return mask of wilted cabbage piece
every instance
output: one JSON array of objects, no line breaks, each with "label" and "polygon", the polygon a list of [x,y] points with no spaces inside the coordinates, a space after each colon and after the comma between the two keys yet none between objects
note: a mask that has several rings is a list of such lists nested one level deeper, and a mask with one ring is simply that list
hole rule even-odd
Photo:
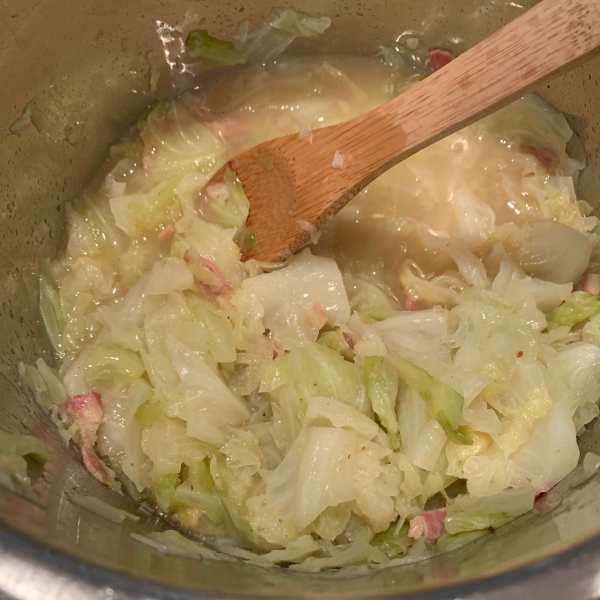
[{"label": "wilted cabbage piece", "polygon": [[562,304],[553,310],[549,316],[548,320],[558,325],[571,327],[583,321],[590,319],[600,312],[600,302],[597,297],[588,294],[584,292],[576,291]]},{"label": "wilted cabbage piece", "polygon": [[183,537],[180,533],[174,530],[169,530],[162,532],[154,532],[144,536],[134,533],[130,534],[131,538],[140,543],[149,546],[157,551],[176,556],[180,556],[190,558],[214,560],[231,560],[227,556],[216,552],[199,543]]},{"label": "wilted cabbage piece", "polygon": [[[232,171],[228,170],[225,175],[223,184],[214,184],[207,187],[200,203],[199,210],[203,218],[224,228],[235,228],[239,231],[243,230],[248,216],[250,205],[240,181]],[[249,240],[246,240],[246,254],[250,251]]]},{"label": "wilted cabbage piece", "polygon": [[283,9],[277,8],[262,22],[255,29],[248,31],[247,21],[244,30],[243,37],[233,42],[220,40],[209,35],[206,30],[192,30],[184,41],[192,57],[200,58],[207,68],[220,66],[240,64],[246,62],[262,64],[275,60],[297,37],[313,37],[324,33],[331,23],[329,17],[316,17],[288,8]]},{"label": "wilted cabbage piece", "polygon": [[84,377],[87,382],[98,380],[115,380],[132,381],[137,379],[142,376],[145,371],[145,367],[139,354],[115,344],[100,344],[89,356],[87,365],[84,368]]},{"label": "wilted cabbage piece", "polygon": [[346,323],[350,316],[350,309],[341,274],[334,260],[315,256],[308,249],[291,258],[286,266],[280,270],[247,279],[243,285],[243,291],[253,294],[261,301],[264,311],[265,327],[276,332],[278,327],[282,327],[281,321],[285,320],[285,306],[297,305],[307,309],[312,305],[319,305],[326,316],[328,322],[333,325],[340,325]]},{"label": "wilted cabbage piece", "polygon": [[53,460],[54,454],[52,450],[43,442],[37,438],[27,435],[18,435],[0,431],[0,483],[14,490],[14,483],[24,486],[28,486],[32,483],[27,472],[27,463],[24,457],[30,457],[39,463],[44,464]]},{"label": "wilted cabbage piece", "polygon": [[329,27],[331,23],[330,18],[326,16],[316,17],[288,8],[276,9],[262,22],[254,29],[248,32],[241,51],[246,61],[251,63],[262,64],[275,60],[297,37],[312,37],[323,34]]},{"label": "wilted cabbage piece", "polygon": [[43,442],[37,438],[29,435],[18,435],[0,431],[0,453],[4,455],[14,455],[22,457],[29,456],[42,464],[52,461],[54,457],[53,451]]},{"label": "wilted cabbage piece", "polygon": [[367,356],[365,360],[365,377],[368,396],[375,412],[381,421],[396,450],[400,447],[400,443],[398,423],[396,412],[396,407],[398,388],[398,373],[391,362],[382,357],[376,356]]},{"label": "wilted cabbage piece", "polygon": [[115,508],[95,497],[91,496],[84,496],[77,494],[70,497],[72,502],[104,518],[117,524],[121,524],[127,519],[138,521],[139,517],[131,514],[121,509]]},{"label": "wilted cabbage piece", "polygon": [[446,532],[452,535],[463,532],[486,529],[490,527],[496,528],[529,511],[533,508],[536,493],[534,488],[529,487],[517,489],[509,489],[494,496],[486,497],[474,500],[463,496],[458,496],[455,501],[448,504],[445,526]]},{"label": "wilted cabbage piece", "polygon": [[235,48],[231,42],[223,41],[210,36],[206,30],[194,30],[189,33],[185,41],[185,45],[189,50],[191,56],[201,59],[206,67],[211,67],[240,64],[245,62],[241,52]]},{"label": "wilted cabbage piece", "polygon": [[398,372],[400,378],[412,389],[417,392],[425,401],[429,415],[438,421],[451,441],[461,444],[472,444],[467,432],[459,430],[463,421],[462,410],[464,401],[462,396],[449,386],[429,375],[425,370],[415,366],[400,357],[394,357],[392,361]]}]

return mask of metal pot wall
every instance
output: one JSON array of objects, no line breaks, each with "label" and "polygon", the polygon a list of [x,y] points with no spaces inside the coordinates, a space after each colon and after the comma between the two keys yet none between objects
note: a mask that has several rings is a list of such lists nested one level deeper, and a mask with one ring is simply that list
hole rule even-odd
[{"label": "metal pot wall", "polygon": [[[57,598],[73,599],[187,598],[264,596],[293,597],[318,595],[339,597],[482,598],[493,600],[504,598],[596,598],[600,596],[600,484],[592,479],[582,486],[570,486],[573,476],[552,491],[534,513],[460,550],[427,561],[376,572],[302,574],[277,568],[265,569],[242,563],[214,563],[161,555],[134,542],[129,534],[161,529],[161,522],[152,516],[119,527],[67,501],[72,490],[97,495],[113,505],[136,511],[133,501],[103,488],[85,472],[74,449],[67,450],[40,409],[22,390],[17,370],[19,360],[32,364],[38,355],[52,361],[50,348],[40,322],[37,307],[36,273],[38,259],[56,254],[61,240],[64,204],[80,192],[102,160],[106,149],[152,100],[148,85],[150,64],[168,80],[166,59],[156,30],[158,21],[173,24],[203,20],[214,34],[231,37],[239,19],[261,20],[273,6],[270,0],[223,0],[211,3],[201,0],[111,0],[78,2],[58,0],[5,0],[0,8],[3,35],[0,41],[0,194],[2,233],[0,237],[0,428],[17,433],[33,433],[52,445],[58,457],[36,484],[39,499],[33,501],[0,487],[0,589],[10,597],[31,600]],[[295,9],[331,15],[334,23],[328,35],[309,43],[296,43],[290,51],[302,53],[370,54],[408,29],[420,33],[430,44],[454,44],[458,51],[466,49],[532,5],[533,1],[477,0],[295,0]],[[598,58],[538,91],[567,114],[584,143],[589,157],[589,167],[579,182],[581,198],[600,205],[600,63]],[[600,452],[600,427],[593,423],[582,438],[583,450]],[[11,126],[28,105],[38,118],[18,132]]]}]

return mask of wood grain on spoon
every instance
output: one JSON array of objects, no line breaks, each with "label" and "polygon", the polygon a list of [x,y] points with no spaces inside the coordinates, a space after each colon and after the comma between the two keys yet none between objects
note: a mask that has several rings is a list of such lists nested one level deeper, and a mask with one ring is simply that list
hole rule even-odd
[{"label": "wood grain on spoon", "polygon": [[[310,235],[306,230],[306,222],[319,228],[362,189],[388,169],[427,146],[520,97],[537,85],[585,60],[600,47],[600,0],[544,0],[532,9],[401,95],[369,113],[341,124],[316,130],[312,134],[312,143],[296,134],[263,143],[235,157],[212,178],[211,183],[221,181],[226,168],[231,168],[238,176],[250,201],[249,225],[254,228],[258,243],[252,258],[267,261],[275,261],[287,257],[310,241]],[[335,152],[341,152],[344,162],[342,169],[332,168]]]}]

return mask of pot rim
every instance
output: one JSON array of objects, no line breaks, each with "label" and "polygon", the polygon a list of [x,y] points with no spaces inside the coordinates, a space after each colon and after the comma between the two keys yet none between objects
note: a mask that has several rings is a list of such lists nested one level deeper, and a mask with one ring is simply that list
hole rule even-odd
[{"label": "pot rim", "polygon": [[[53,597],[53,590],[60,591],[61,598],[67,588],[69,600],[85,600],[109,598],[116,600],[150,599],[155,600],[199,600],[226,599],[252,600],[265,595],[206,592],[157,582],[87,562],[60,549],[50,548],[5,524],[0,531],[0,591],[18,599],[29,600]],[[386,593],[369,596],[369,600],[396,598],[406,600],[477,600],[483,598],[487,600],[500,600],[508,597],[512,600],[524,600],[542,596],[550,600],[563,600],[570,597],[585,600],[596,598],[600,588],[600,533],[586,540],[547,557],[542,557],[510,570],[451,584],[447,587],[402,593]],[[304,600],[307,595],[273,595],[268,598],[287,600]]]}]

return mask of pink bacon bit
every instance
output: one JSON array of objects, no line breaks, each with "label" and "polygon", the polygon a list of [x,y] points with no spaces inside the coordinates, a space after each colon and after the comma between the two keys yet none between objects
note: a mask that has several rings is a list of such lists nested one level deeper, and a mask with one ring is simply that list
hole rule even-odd
[{"label": "pink bacon bit", "polygon": [[539,513],[544,512],[547,507],[547,502],[548,496],[547,492],[540,492],[536,494],[534,502],[534,510]]},{"label": "pink bacon bit", "polygon": [[418,301],[413,299],[409,297],[407,297],[405,301],[405,305],[404,307],[405,311],[418,311],[422,309],[422,307]]},{"label": "pink bacon bit", "polygon": [[170,224],[158,234],[158,240],[162,242],[166,242],[171,240],[175,234],[175,230],[172,224]]},{"label": "pink bacon bit", "polygon": [[446,513],[445,507],[433,510],[425,511],[410,521],[409,536],[416,540],[423,536],[430,541],[437,540],[443,532]]},{"label": "pink bacon bit", "polygon": [[328,317],[320,303],[313,303],[308,305],[307,304],[308,315],[310,320],[312,324],[320,330],[328,321]]},{"label": "pink bacon bit", "polygon": [[184,260],[189,266],[195,281],[203,292],[211,301],[215,302],[222,296],[229,297],[234,291],[234,285],[225,277],[214,263],[199,254],[193,246],[184,253]]},{"label": "pink bacon bit", "polygon": [[451,62],[455,58],[450,50],[441,48],[432,48],[427,51],[427,57],[430,64],[434,71],[437,71]]},{"label": "pink bacon bit", "polygon": [[351,334],[344,332],[342,332],[344,339],[348,345],[351,350],[354,350],[355,346],[355,342]]},{"label": "pink bacon bit", "polygon": [[212,303],[217,304],[219,299],[221,295],[213,290],[210,286],[206,285],[207,284],[198,283],[198,286],[205,297],[206,296]]},{"label": "pink bacon bit", "polygon": [[96,434],[102,420],[103,412],[102,398],[97,392],[92,392],[87,394],[79,395],[72,397],[67,406],[67,413],[73,420],[79,429],[82,445],[92,447],[96,441]]},{"label": "pink bacon bit", "polygon": [[88,446],[84,446],[81,450],[84,465],[87,471],[95,477],[100,482],[105,485],[110,486],[114,483],[114,474],[102,460],[97,456],[92,448]]},{"label": "pink bacon bit", "polygon": [[238,116],[234,117],[226,117],[222,119],[208,122],[206,124],[212,131],[224,138],[227,138],[239,135],[247,132],[251,129],[253,122],[251,118],[243,116]]},{"label": "pink bacon bit", "polygon": [[102,421],[103,413],[103,405],[101,395],[95,392],[73,396],[67,406],[67,412],[79,429],[82,459],[86,470],[104,485],[111,486],[114,482],[114,474],[102,460],[94,452],[93,447],[96,442],[98,429]]},{"label": "pink bacon bit", "polygon": [[537,148],[529,145],[522,145],[520,148],[521,152],[532,155],[542,166],[547,171],[549,175],[555,175],[559,162],[558,158],[551,150]]},{"label": "pink bacon bit", "polygon": [[276,340],[270,340],[270,344],[272,348],[273,356],[273,361],[279,355],[284,353],[283,347],[282,346],[280,342]]},{"label": "pink bacon bit", "polygon": [[584,274],[576,285],[574,289],[576,291],[582,291],[589,294],[593,296],[598,296],[600,293],[600,274],[594,273],[590,273],[588,274]]}]

